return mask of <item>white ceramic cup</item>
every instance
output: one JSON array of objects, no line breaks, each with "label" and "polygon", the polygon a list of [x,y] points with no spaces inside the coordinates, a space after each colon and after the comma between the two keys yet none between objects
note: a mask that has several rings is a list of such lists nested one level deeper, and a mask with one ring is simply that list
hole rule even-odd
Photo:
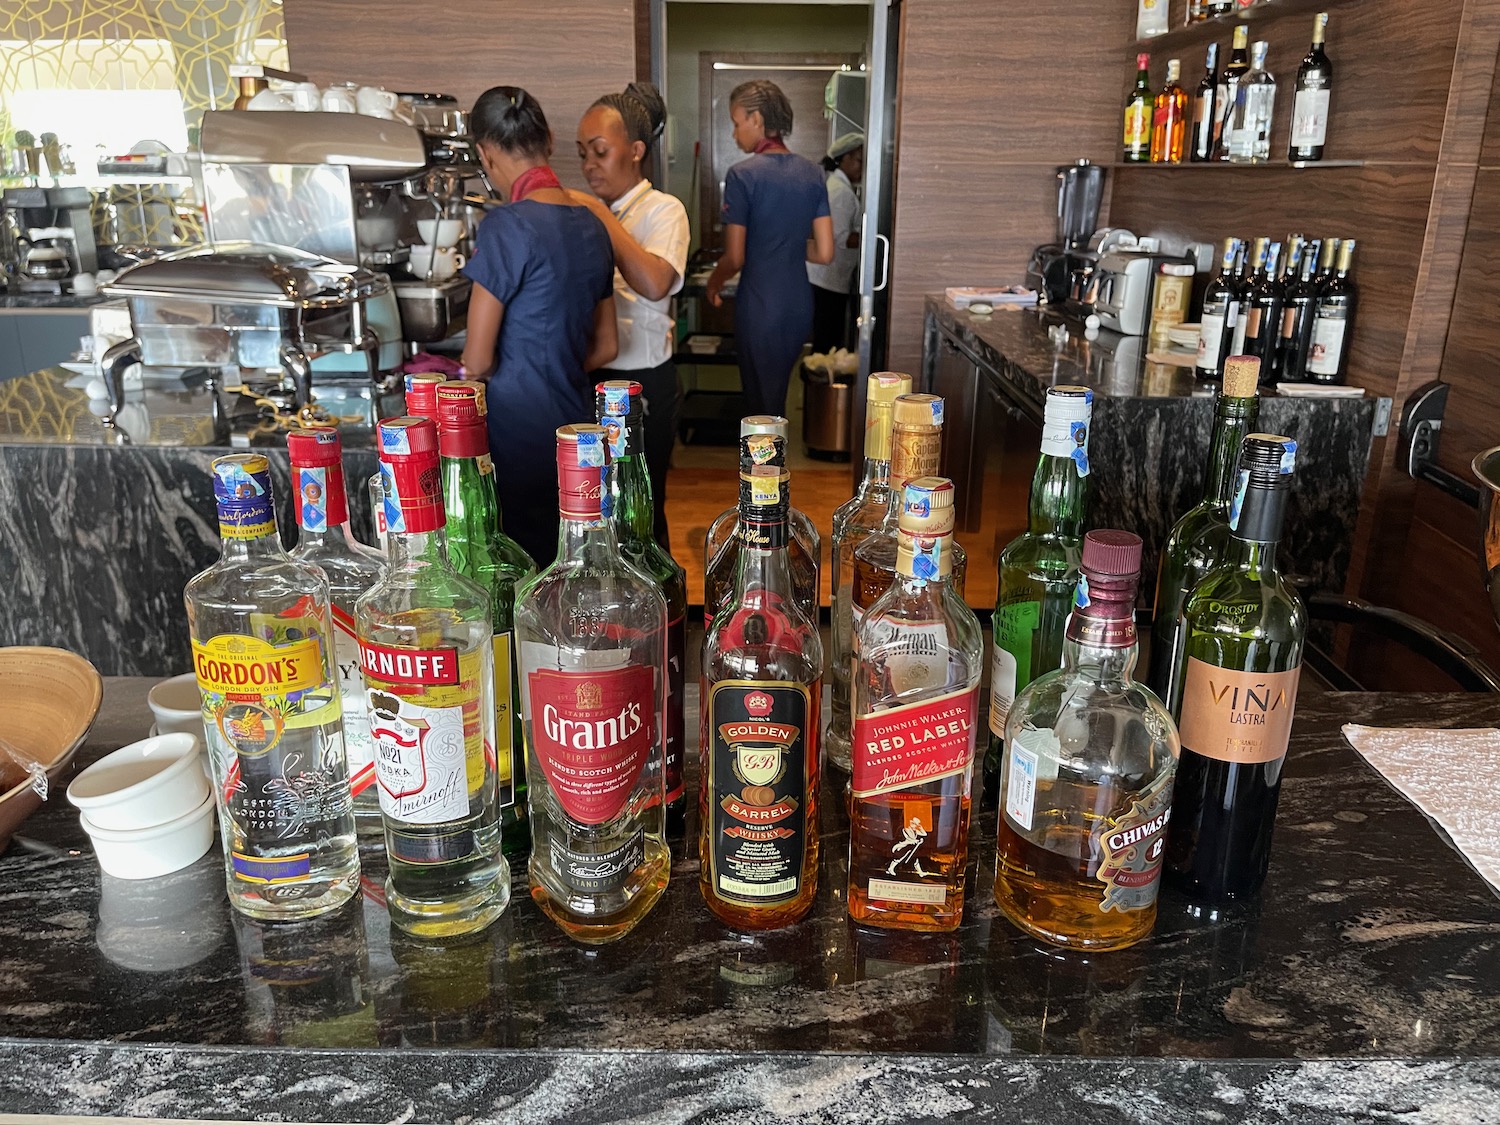
[{"label": "white ceramic cup", "polygon": [[67,788],[68,800],[83,813],[93,827],[105,831],[126,832],[153,828],[194,811],[212,791],[202,768],[202,743],[197,735],[178,733],[147,738],[110,753],[80,772]]},{"label": "white ceramic cup", "polygon": [[400,97],[397,94],[382,87],[372,86],[360,86],[356,92],[356,105],[360,114],[386,119],[393,119],[395,109]]},{"label": "white ceramic cup", "polygon": [[102,871],[121,879],[142,879],[155,878],[187,867],[203,856],[212,844],[215,832],[215,803],[211,792],[197,808],[174,820],[153,827],[121,831],[96,827],[86,814],[79,819],[89,835]]},{"label": "white ceramic cup", "polygon": [[324,112],[358,113],[355,89],[347,85],[331,86],[322,92],[321,107]]},{"label": "white ceramic cup", "polygon": [[148,705],[154,717],[158,734],[187,733],[203,739],[202,700],[194,673],[186,673],[161,682],[152,687],[148,695]]},{"label": "white ceramic cup", "polygon": [[449,249],[456,246],[463,232],[463,220],[453,219],[436,220],[432,219],[417,220],[416,225],[423,243]]},{"label": "white ceramic cup", "polygon": [[432,279],[436,281],[445,281],[454,276],[464,263],[464,257],[451,247],[435,249],[428,245],[411,246],[410,269],[418,279],[427,279],[430,270]]},{"label": "white ceramic cup", "polygon": [[309,82],[301,82],[289,86],[284,91],[290,99],[293,107],[296,111],[307,112],[320,110],[322,103],[322,94],[316,84]]}]

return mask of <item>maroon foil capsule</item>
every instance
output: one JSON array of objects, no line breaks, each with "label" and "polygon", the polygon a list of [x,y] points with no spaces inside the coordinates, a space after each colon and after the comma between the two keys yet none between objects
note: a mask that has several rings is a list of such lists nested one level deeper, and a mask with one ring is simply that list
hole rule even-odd
[{"label": "maroon foil capsule", "polygon": [[1142,542],[1138,535],[1125,531],[1106,529],[1088,532],[1084,538],[1080,578],[1067,631],[1068,638],[1083,644],[1104,647],[1126,647],[1137,643],[1134,610],[1139,580]]},{"label": "maroon foil capsule", "polygon": [[602,426],[588,424],[562,426],[556,431],[559,486],[559,509],[563,519],[591,521],[601,519],[603,488],[609,461],[607,433]]}]

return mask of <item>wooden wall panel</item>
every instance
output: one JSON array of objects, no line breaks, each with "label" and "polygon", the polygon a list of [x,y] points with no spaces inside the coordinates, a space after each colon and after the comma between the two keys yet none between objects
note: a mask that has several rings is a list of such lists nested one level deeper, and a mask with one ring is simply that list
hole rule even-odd
[{"label": "wooden wall panel", "polygon": [[1500,170],[1483,169],[1478,176],[1449,337],[1440,374],[1451,387],[1440,449],[1440,462],[1452,471],[1467,474],[1471,460],[1480,451],[1500,443],[1500,287]]},{"label": "wooden wall panel", "polygon": [[439,0],[418,6],[403,0],[283,0],[290,66],[320,84],[336,81],[374,83],[401,90],[438,91],[454,95],[467,107],[488,87],[503,84],[521,85],[538,97],[556,138],[555,167],[565,182],[584,187],[574,152],[575,128],[584,110],[602,93],[619,90],[636,77],[634,0]]}]

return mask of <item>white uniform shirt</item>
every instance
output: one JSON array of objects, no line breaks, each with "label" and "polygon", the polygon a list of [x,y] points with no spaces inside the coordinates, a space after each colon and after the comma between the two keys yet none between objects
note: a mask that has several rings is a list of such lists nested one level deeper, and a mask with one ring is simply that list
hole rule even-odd
[{"label": "white uniform shirt", "polygon": [[853,280],[860,256],[860,249],[847,247],[848,237],[860,230],[862,206],[852,183],[842,169],[836,169],[827,178],[826,184],[829,197],[835,250],[832,262],[826,265],[807,263],[808,279],[815,285],[834,292],[849,293],[852,289]]},{"label": "white uniform shirt", "polygon": [[671,314],[671,297],[683,286],[690,233],[687,213],[680,199],[658,190],[644,180],[611,205],[611,211],[624,228],[644,249],[668,262],[677,274],[667,298],[650,302],[630,287],[617,268],[614,275],[614,297],[618,331],[618,354],[609,366],[617,370],[646,370],[665,363],[673,353],[674,320]]}]

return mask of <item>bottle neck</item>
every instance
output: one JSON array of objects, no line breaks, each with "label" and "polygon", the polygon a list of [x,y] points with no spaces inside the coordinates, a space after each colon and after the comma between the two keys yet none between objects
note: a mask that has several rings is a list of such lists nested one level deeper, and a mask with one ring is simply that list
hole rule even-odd
[{"label": "bottle neck", "polygon": [[643,426],[638,413],[627,420],[624,447],[611,464],[609,489],[612,502],[612,518],[619,543],[628,549],[643,549],[654,538],[654,502],[649,476],[642,452],[644,445]]},{"label": "bottle neck", "polygon": [[1276,575],[1276,548],[1280,537],[1288,494],[1285,486],[1267,487],[1248,483],[1247,476],[1242,470],[1239,502],[1231,508],[1231,536],[1228,559],[1242,570],[1263,580]]},{"label": "bottle neck", "polygon": [[1079,466],[1072,457],[1056,456],[1044,453],[1040,458],[1034,475],[1029,498],[1028,527],[1032,534],[1077,539],[1082,537],[1084,482]]},{"label": "bottle neck", "polygon": [[411,570],[429,566],[449,567],[445,529],[440,528],[432,531],[421,532],[387,533],[387,552],[390,568],[397,570],[403,569]]},{"label": "bottle neck", "polygon": [[1124,646],[1105,646],[1078,641],[1070,635],[1065,637],[1062,649],[1062,666],[1067,672],[1099,684],[1121,684],[1132,680],[1139,653],[1138,643],[1134,641]]},{"label": "bottle neck", "polygon": [[338,525],[316,529],[309,529],[305,524],[301,527],[298,544],[299,548],[340,553],[358,553],[357,542],[348,521]]},{"label": "bottle neck", "polygon": [[1236,398],[1222,395],[1217,399],[1215,425],[1210,451],[1208,475],[1205,486],[1205,497],[1220,506],[1227,505],[1232,498],[1241,448],[1245,437],[1257,422],[1259,397]]},{"label": "bottle neck", "polygon": [[888,459],[871,458],[867,456],[864,462],[863,474],[856,494],[862,497],[870,495],[880,489],[888,487],[889,483],[891,465]]},{"label": "bottle neck", "polygon": [[259,560],[269,561],[286,558],[287,554],[273,520],[261,534],[245,538],[223,535],[223,526],[221,522],[221,559],[226,562],[253,562]]}]

